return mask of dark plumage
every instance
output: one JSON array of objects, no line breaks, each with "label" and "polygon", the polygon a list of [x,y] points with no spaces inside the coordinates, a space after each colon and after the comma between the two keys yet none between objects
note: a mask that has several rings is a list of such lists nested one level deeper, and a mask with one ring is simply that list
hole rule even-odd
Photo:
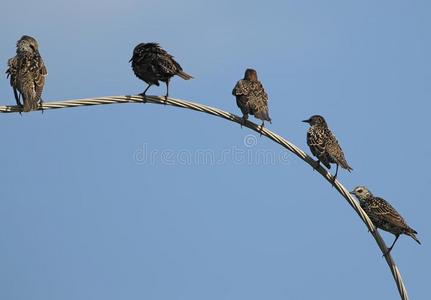
[{"label": "dark plumage", "polygon": [[179,63],[174,60],[173,56],[168,53],[156,43],[140,43],[134,48],[133,55],[129,62],[131,62],[134,73],[138,78],[146,82],[148,86],[141,95],[145,98],[145,94],[151,85],[155,85],[159,86],[159,81],[166,82],[166,93],[165,98],[169,97],[169,81],[175,74],[186,80],[192,79],[193,77],[183,71]]},{"label": "dark plumage", "polygon": [[247,69],[245,72],[244,78],[238,81],[233,90],[232,93],[236,98],[237,104],[243,114],[243,123],[245,123],[248,118],[248,114],[254,115],[258,119],[262,120],[262,128],[264,125],[264,121],[269,121],[271,124],[271,118],[269,117],[268,106],[268,96],[265,91],[261,83],[257,77],[257,72],[253,69]]},{"label": "dark plumage", "polygon": [[[41,97],[45,82],[45,76],[48,74],[42,58],[38,50],[38,42],[32,37],[24,35],[17,43],[16,56],[8,60],[8,68],[6,72],[8,78],[10,76],[10,83],[12,87],[17,105],[23,107],[23,111],[26,112],[37,109],[39,104],[42,103]],[[23,102],[23,106],[20,100],[22,96]]]},{"label": "dark plumage", "polygon": [[336,138],[328,127],[327,123],[323,117],[319,115],[313,115],[310,119],[302,121],[311,125],[307,133],[307,143],[313,155],[317,157],[318,163],[321,162],[330,170],[330,163],[336,164],[337,168],[334,177],[334,181],[337,176],[339,164],[343,168],[349,171],[353,170],[348,164],[344,156],[344,154]]},{"label": "dark plumage", "polygon": [[395,235],[395,240],[389,248],[386,254],[391,251],[395,243],[401,234],[405,234],[411,237],[419,244],[421,244],[415,235],[417,232],[409,226],[402,217],[388,202],[381,198],[373,196],[373,195],[365,186],[358,186],[350,193],[356,196],[358,199],[362,208],[367,214],[376,227],[389,232]]}]

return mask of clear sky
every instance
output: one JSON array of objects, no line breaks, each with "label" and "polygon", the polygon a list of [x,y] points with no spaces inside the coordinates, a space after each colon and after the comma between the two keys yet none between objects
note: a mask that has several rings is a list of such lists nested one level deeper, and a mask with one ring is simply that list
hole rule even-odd
[{"label": "clear sky", "polygon": [[[240,126],[201,113],[155,105],[129,104],[58,110],[39,113],[1,115],[0,228],[0,300],[175,299],[195,300],[245,299],[398,299],[398,292],[384,259],[367,229],[341,196],[311,168],[276,144]],[[401,271],[411,299],[430,299],[430,170],[431,48],[431,1],[370,0],[356,1],[180,1],[43,1],[3,1],[0,5],[0,60],[5,71],[7,59],[15,54],[15,42],[24,34],[36,37],[49,72],[43,96],[45,101],[141,93],[146,85],[134,76],[128,62],[137,43],[155,41],[171,53],[195,79],[189,81],[173,78],[170,91],[173,97],[199,102],[240,114],[230,90],[248,67],[256,68],[270,98],[270,114],[274,122],[267,126],[310,153],[305,141],[307,124],[299,122],[313,114],[324,115],[338,139],[354,172],[339,171],[340,180],[349,189],[362,184],[392,203],[418,233],[422,246],[405,236],[399,239],[392,253]],[[14,104],[13,93],[5,76],[0,81],[0,105]],[[149,94],[165,94],[163,86],[150,88]],[[393,235],[382,233],[387,243],[393,242]],[[201,153],[210,153],[215,160],[202,159]]]}]

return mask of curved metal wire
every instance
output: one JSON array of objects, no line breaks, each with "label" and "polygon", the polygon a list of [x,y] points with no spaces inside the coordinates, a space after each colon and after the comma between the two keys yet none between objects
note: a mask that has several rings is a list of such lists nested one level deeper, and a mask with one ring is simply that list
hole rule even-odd
[{"label": "curved metal wire", "polygon": [[[81,99],[51,102],[45,102],[39,110],[45,110],[86,106],[128,103],[142,103],[142,96],[138,95],[128,95],[124,96],[113,96]],[[383,254],[387,252],[387,247],[385,243],[372,222],[360,206],[349,193],[349,191],[337,180],[333,181],[332,175],[325,169],[321,165],[316,169],[331,185],[333,184],[336,189],[346,200],[365,224],[377,243]],[[171,98],[166,99],[158,96],[146,96],[147,103],[167,105],[189,109],[220,117],[230,121],[242,124],[242,118],[238,116],[219,109],[188,101]],[[244,126],[249,128],[267,137],[293,153],[313,168],[315,168],[315,162],[312,158],[299,148],[279,135],[266,128],[262,128],[253,122],[247,121]],[[390,254],[384,256],[396,283],[400,296],[402,300],[409,300],[408,295],[399,270],[396,265]],[[22,111],[18,106],[0,106],[0,113],[13,113]]]}]

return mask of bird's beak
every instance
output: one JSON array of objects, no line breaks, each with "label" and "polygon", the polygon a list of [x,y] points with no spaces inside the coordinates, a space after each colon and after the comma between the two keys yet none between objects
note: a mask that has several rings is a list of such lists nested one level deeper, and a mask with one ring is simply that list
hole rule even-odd
[{"label": "bird's beak", "polygon": [[129,61],[129,63],[133,60],[133,56]]},{"label": "bird's beak", "polygon": [[348,192],[353,195],[355,195],[355,192],[353,191]]},{"label": "bird's beak", "polygon": [[307,120],[304,120],[301,122],[310,123],[310,120],[308,118]]}]

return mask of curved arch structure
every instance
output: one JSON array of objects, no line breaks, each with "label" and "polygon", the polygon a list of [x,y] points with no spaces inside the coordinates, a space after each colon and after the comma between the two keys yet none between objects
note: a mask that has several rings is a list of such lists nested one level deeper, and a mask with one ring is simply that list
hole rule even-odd
[{"label": "curved arch structure", "polygon": [[[94,98],[78,99],[64,101],[44,102],[42,106],[39,110],[45,110],[86,106],[113,104],[136,103],[142,103],[142,96],[138,95],[127,95],[125,96],[111,96]],[[337,180],[333,181],[332,175],[325,169],[321,165],[316,170],[341,194],[362,220],[375,240],[383,254],[387,252],[387,247],[385,243],[372,222],[353,197],[350,195],[348,190]],[[165,97],[153,96],[146,96],[147,103],[154,104],[169,105],[177,107],[189,109],[205,113],[225,119],[242,125],[242,118],[236,115],[227,112],[220,109],[193,102],[171,98],[165,99]],[[314,169],[315,167],[315,161],[303,151],[292,143],[275,133],[252,122],[248,121],[244,126],[263,135],[279,144],[294,154]],[[384,256],[395,281],[402,300],[409,300],[408,295],[399,270],[396,265],[390,254]],[[14,113],[22,111],[16,106],[0,106],[0,113]]]}]

